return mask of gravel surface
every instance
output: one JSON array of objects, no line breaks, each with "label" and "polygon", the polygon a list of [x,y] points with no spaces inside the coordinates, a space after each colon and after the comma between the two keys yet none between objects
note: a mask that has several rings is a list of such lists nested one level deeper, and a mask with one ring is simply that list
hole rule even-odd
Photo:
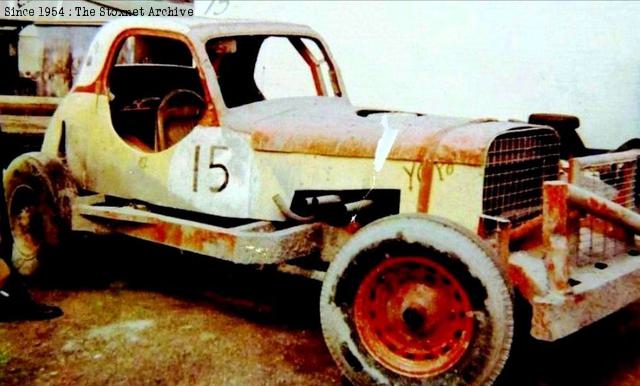
[{"label": "gravel surface", "polygon": [[56,321],[6,325],[2,332],[0,379],[7,384],[24,385],[66,384],[195,384],[218,385],[299,384],[320,385],[338,383],[340,377],[323,345],[322,337],[312,328],[290,328],[259,323],[217,309],[204,301],[184,300],[146,291],[114,290],[98,291],[58,291],[38,292],[39,298],[61,305],[67,314]]},{"label": "gravel surface", "polygon": [[[263,270],[246,269],[168,250],[115,238],[98,241],[86,239],[77,243],[74,256],[38,282],[33,294],[40,300],[61,306],[66,315],[53,321],[0,324],[0,385],[93,385],[116,384],[249,385],[339,385],[344,383],[324,345],[318,321],[317,303],[319,294],[319,284]],[[626,386],[640,385],[640,303],[636,303],[611,317],[567,339],[551,344],[544,344],[521,338],[499,385],[569,386],[607,385]]]}]

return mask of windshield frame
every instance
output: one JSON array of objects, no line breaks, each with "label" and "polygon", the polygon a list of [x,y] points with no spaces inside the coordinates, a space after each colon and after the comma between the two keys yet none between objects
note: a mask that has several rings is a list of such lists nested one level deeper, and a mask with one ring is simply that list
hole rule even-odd
[{"label": "windshield frame", "polygon": [[[228,107],[224,100],[220,87],[217,80],[218,76],[211,61],[207,48],[207,44],[213,40],[238,37],[263,37],[265,40],[270,37],[280,37],[290,39],[296,39],[303,44],[302,39],[308,39],[314,43],[324,56],[324,61],[320,60],[315,67],[309,63],[307,58],[298,51],[292,40],[289,40],[307,66],[311,71],[312,78],[317,91],[325,88],[323,83],[320,87],[317,82],[323,82],[326,72],[330,78],[326,84],[332,86],[334,96],[327,95],[326,91],[315,97],[330,97],[347,99],[347,97],[339,69],[334,60],[331,52],[320,36],[308,33],[284,33],[278,32],[270,33],[266,31],[254,34],[238,33],[219,33],[211,35],[201,36],[199,48],[201,58],[200,61],[206,71],[211,73],[212,77],[207,77],[212,83],[209,88],[210,92],[215,95],[213,98],[216,110],[221,111],[235,107]],[[329,71],[323,71],[319,66],[326,62]],[[306,49],[310,54],[310,49]],[[319,74],[320,79],[316,78]]]}]

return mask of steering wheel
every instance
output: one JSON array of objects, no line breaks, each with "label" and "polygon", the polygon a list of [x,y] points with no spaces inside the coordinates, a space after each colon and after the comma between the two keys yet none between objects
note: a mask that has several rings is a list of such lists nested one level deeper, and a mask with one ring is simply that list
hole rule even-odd
[{"label": "steering wheel", "polygon": [[205,104],[203,98],[194,91],[186,89],[175,89],[167,94],[161,101],[157,109],[155,151],[161,151],[167,149],[185,137],[199,122],[205,110]]}]

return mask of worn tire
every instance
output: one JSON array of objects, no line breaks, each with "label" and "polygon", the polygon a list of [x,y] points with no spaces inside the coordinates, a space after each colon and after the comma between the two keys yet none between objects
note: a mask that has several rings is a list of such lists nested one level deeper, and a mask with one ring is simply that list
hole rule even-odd
[{"label": "worn tire", "polygon": [[[493,252],[472,233],[446,220],[423,215],[399,215],[379,220],[362,229],[343,247],[329,267],[322,289],[320,309],[323,333],[330,352],[345,375],[356,385],[369,385],[373,384],[438,386],[463,385],[491,385],[500,373],[508,357],[513,335],[513,310],[511,294],[500,271],[493,259]],[[459,319],[470,329],[462,333],[458,330],[440,346],[434,346],[438,357],[434,357],[431,351],[420,351],[442,337],[448,337],[451,319],[460,314]],[[418,328],[424,328],[420,335],[414,335],[407,310],[414,312],[409,297],[417,302],[432,303],[421,309]],[[467,322],[454,306],[459,307],[448,292],[447,282],[455,281],[455,300],[461,291],[472,310],[465,312]],[[432,267],[442,270],[441,275],[425,281]],[[376,300],[383,306],[364,312],[361,304],[375,304]],[[365,285],[379,285],[375,289],[360,296]],[[399,346],[406,342],[407,356],[403,359]],[[441,367],[434,366],[446,360],[448,365]],[[366,325],[367,318],[371,318],[371,328]],[[437,295],[423,296],[431,291]],[[389,270],[378,270],[390,265]],[[401,336],[393,331],[403,331]]]},{"label": "worn tire", "polygon": [[25,153],[12,161],[4,174],[4,188],[10,229],[13,237],[12,264],[21,275],[30,276],[39,271],[64,244],[71,231],[71,201],[77,190],[63,163],[57,159],[40,152]]}]

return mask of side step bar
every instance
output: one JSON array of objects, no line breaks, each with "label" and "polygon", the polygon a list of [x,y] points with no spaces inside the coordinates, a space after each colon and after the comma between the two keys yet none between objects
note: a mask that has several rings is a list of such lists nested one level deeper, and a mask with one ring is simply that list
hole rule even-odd
[{"label": "side step bar", "polygon": [[164,215],[131,206],[111,206],[99,205],[100,201],[99,196],[78,197],[74,210],[72,226],[74,230],[96,233],[118,233],[204,255],[242,264],[277,264],[314,253],[319,252],[322,244],[322,224],[316,223],[299,225],[276,231],[270,222],[261,221],[230,228],[226,228]]}]

